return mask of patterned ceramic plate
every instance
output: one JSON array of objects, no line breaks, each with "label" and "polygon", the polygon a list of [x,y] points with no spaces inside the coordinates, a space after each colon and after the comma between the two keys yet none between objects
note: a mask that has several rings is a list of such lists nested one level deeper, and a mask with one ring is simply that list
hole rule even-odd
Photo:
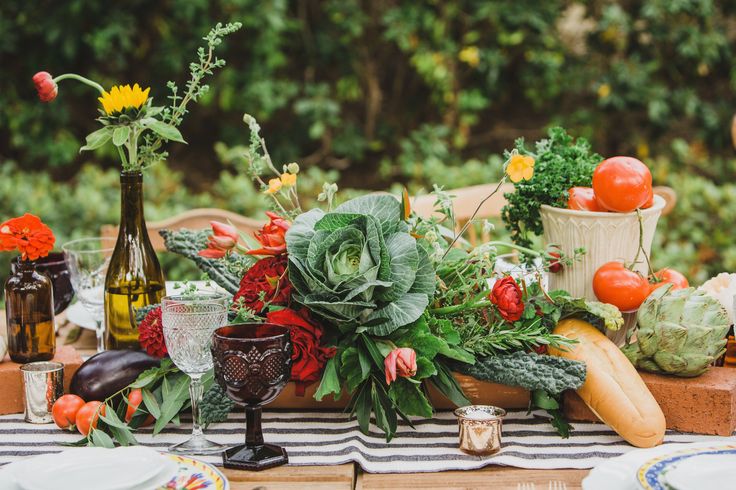
[{"label": "patterned ceramic plate", "polygon": [[185,456],[169,454],[163,454],[179,465],[178,474],[170,480],[168,484],[159,488],[159,490],[229,490],[229,484],[225,476],[217,469],[213,466],[207,463]]},{"label": "patterned ceramic plate", "polygon": [[677,464],[694,457],[724,455],[736,455],[736,445],[717,446],[696,448],[684,450],[650,459],[639,468],[638,473],[638,481],[642,488],[646,490],[669,490],[673,487],[666,482],[666,475],[668,471],[674,468]]}]

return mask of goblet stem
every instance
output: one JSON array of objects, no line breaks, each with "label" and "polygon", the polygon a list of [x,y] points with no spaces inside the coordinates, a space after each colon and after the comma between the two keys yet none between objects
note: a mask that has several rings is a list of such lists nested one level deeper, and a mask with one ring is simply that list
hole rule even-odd
[{"label": "goblet stem", "polygon": [[245,406],[246,424],[246,446],[252,447],[255,446],[262,446],[264,443],[261,420],[262,411],[260,406],[253,407]]},{"label": "goblet stem", "polygon": [[203,386],[201,382],[202,374],[197,374],[195,375],[190,375],[191,381],[189,387],[193,422],[192,431],[192,438],[203,438],[203,432],[200,423],[200,410],[199,405],[203,395]]},{"label": "goblet stem", "polygon": [[105,351],[105,347],[104,328],[103,322],[99,320],[95,320],[95,328],[96,336],[97,352],[99,353]]}]

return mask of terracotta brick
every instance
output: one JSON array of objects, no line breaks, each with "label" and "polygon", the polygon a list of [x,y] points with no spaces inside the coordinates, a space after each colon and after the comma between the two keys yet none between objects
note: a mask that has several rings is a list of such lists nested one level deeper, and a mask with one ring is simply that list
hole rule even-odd
[{"label": "terracotta brick", "polygon": [[[736,428],[736,368],[714,367],[697,378],[681,378],[640,372],[643,379],[664,412],[668,429],[700,434],[715,434],[723,436],[730,436]],[[586,421],[599,421],[575,392],[570,391],[565,394],[565,413],[571,420]]]},{"label": "terracotta brick", "polygon": [[[7,355],[4,360],[0,365],[0,392],[2,395],[0,398],[0,415],[23,412],[23,393],[22,376],[19,368],[21,364],[13,363]],[[73,375],[82,363],[82,359],[75,349],[71,346],[62,346],[57,349],[56,355],[53,360],[64,364],[64,376],[65,392],[68,392],[69,386]]]}]

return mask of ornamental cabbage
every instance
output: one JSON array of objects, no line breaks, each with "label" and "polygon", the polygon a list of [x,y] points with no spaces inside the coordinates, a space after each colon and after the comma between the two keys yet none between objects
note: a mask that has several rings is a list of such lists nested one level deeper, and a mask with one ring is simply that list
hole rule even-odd
[{"label": "ornamental cabbage", "polygon": [[286,235],[287,250],[289,259],[289,276],[293,289],[293,299],[346,332],[361,327],[373,335],[384,336],[418,319],[427,307],[435,289],[435,273],[427,253],[408,232],[408,226],[401,218],[401,204],[391,195],[368,195],[348,201],[330,212],[314,209],[297,217]]}]

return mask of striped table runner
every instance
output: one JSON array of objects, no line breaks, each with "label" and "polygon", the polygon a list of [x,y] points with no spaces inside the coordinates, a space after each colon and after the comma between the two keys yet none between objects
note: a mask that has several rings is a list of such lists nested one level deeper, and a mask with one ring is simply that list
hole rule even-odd
[{"label": "striped table runner", "polygon": [[[366,471],[376,473],[401,472],[419,472],[474,469],[493,464],[535,469],[590,468],[607,458],[614,457],[634,449],[602,424],[575,423],[573,435],[568,439],[560,439],[546,420],[522,411],[511,411],[503,423],[503,447],[501,453],[488,457],[476,457],[464,454],[457,449],[458,432],[456,419],[451,412],[439,412],[432,420],[416,420],[414,429],[402,422],[395,438],[388,445],[374,427],[370,437],[358,431],[357,423],[342,412],[292,412],[265,410],[263,417],[264,434],[267,441],[287,448],[291,465],[326,465],[356,462]],[[0,464],[5,464],[23,457],[64,450],[60,443],[78,440],[78,435],[60,431],[53,425],[34,425],[23,422],[22,415],[0,416]],[[228,445],[240,444],[244,441],[245,423],[243,414],[233,414],[227,422],[210,426],[206,431],[207,436],[217,442]],[[164,450],[173,443],[182,442],[188,435],[191,427],[184,421],[180,427],[172,426],[153,438],[148,428],[135,435],[141,444]],[[725,441],[736,442],[736,437],[697,436],[668,431],[665,442]],[[220,457],[202,457],[206,461],[221,465]]]}]

